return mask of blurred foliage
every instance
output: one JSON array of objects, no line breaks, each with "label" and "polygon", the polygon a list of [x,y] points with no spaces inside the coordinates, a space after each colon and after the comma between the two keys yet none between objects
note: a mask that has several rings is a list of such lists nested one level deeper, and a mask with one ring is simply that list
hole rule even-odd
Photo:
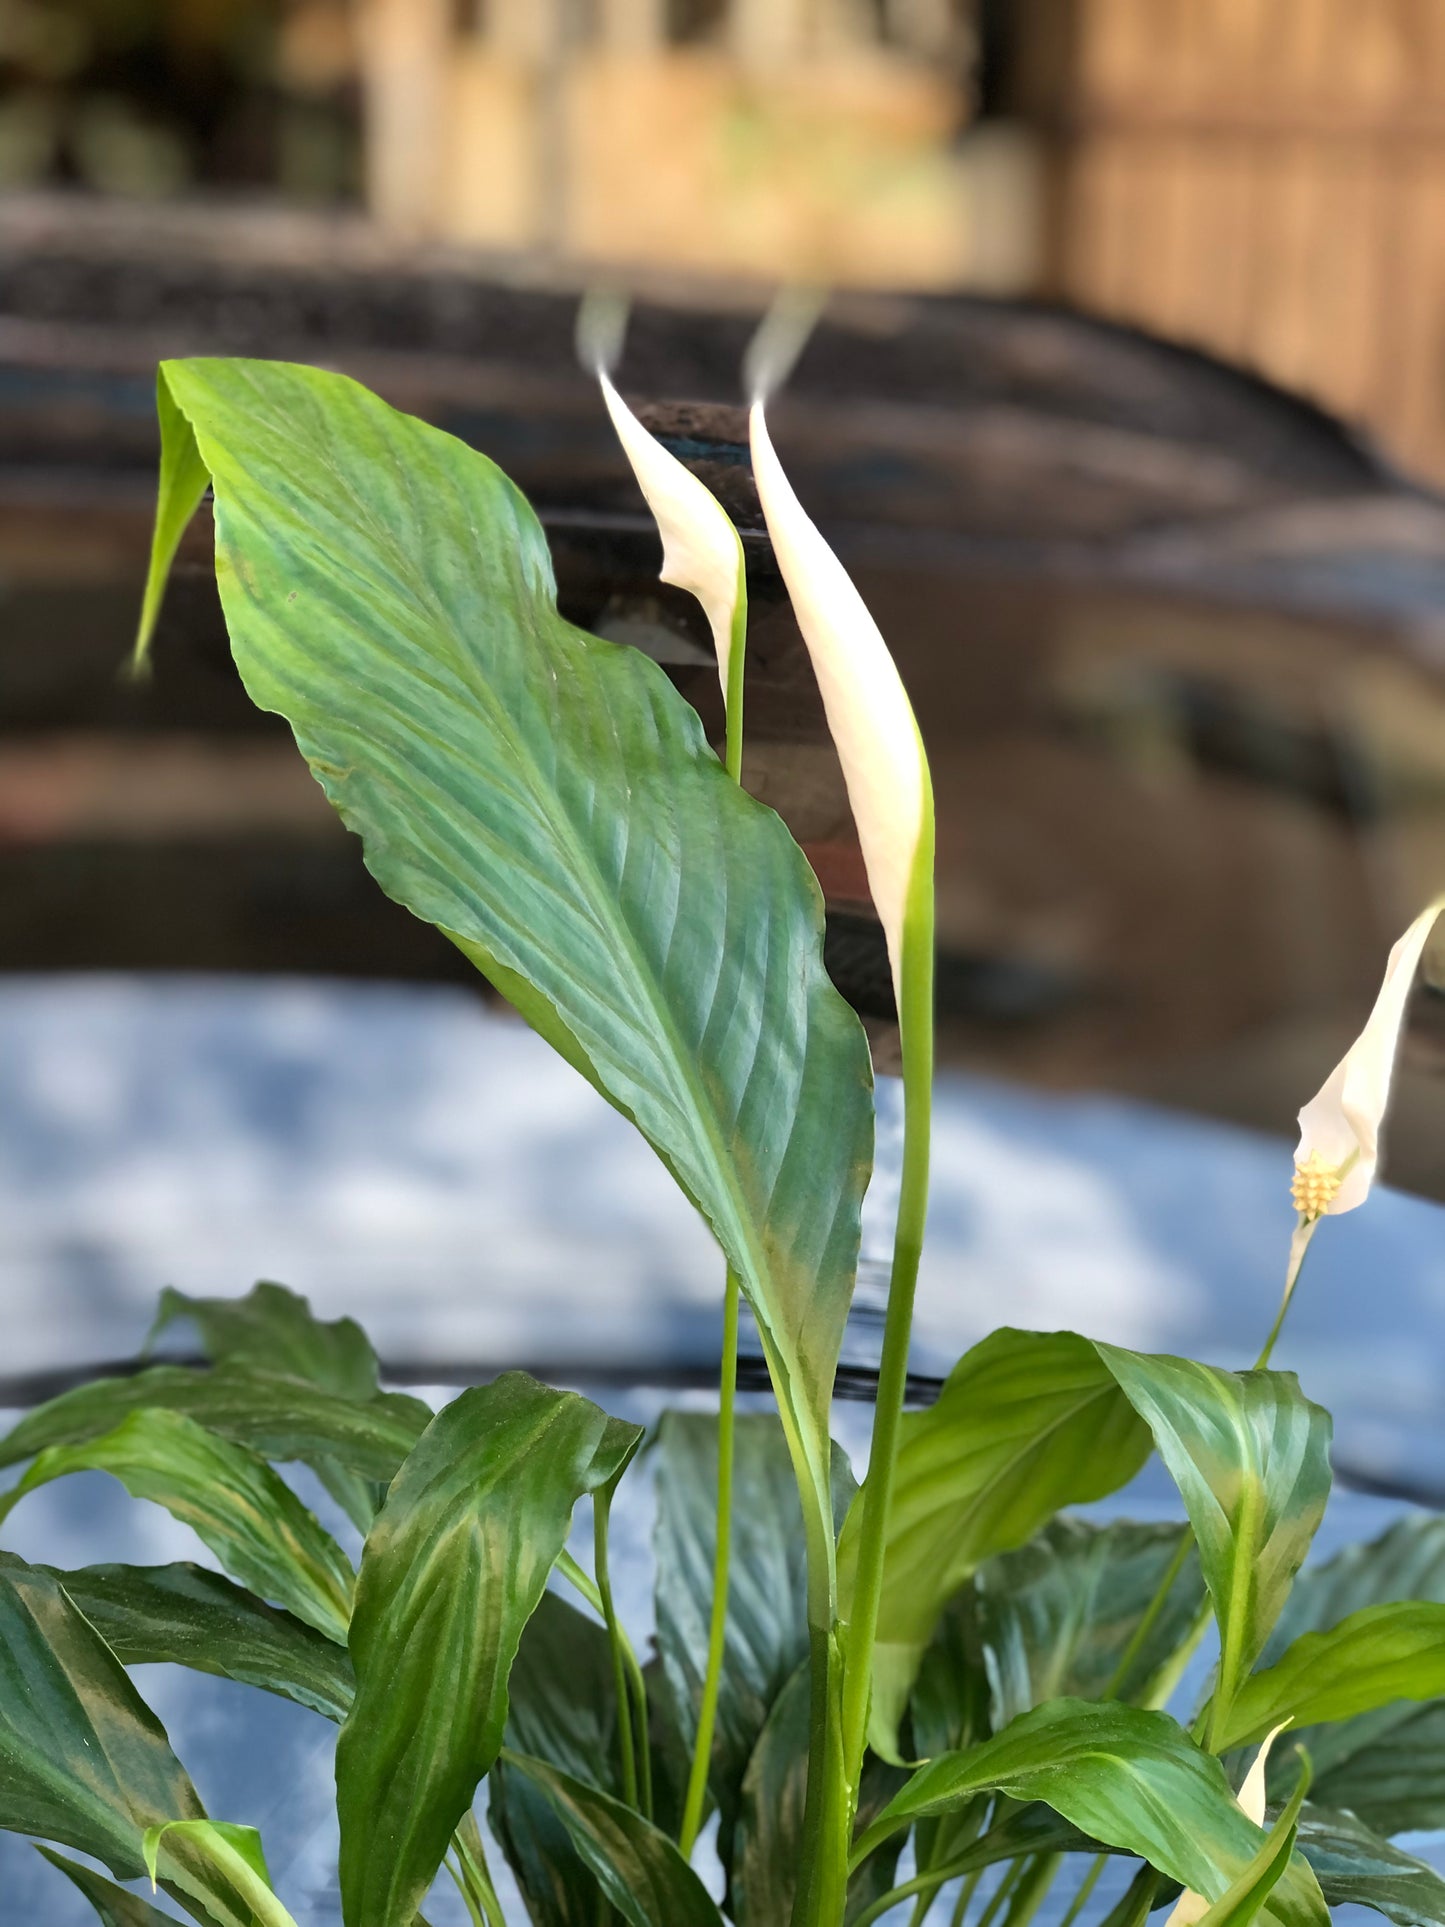
[{"label": "blurred foliage", "polygon": [[359,173],[359,138],[351,25],[343,0],[0,0],[0,189],[68,184],[130,196],[166,195],[194,187],[274,190],[289,198],[326,201],[355,195]]}]

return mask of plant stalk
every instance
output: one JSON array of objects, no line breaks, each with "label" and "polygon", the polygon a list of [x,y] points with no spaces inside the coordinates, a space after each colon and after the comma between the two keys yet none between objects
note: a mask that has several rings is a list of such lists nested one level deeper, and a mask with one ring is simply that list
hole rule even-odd
[{"label": "plant stalk", "polygon": [[1094,1859],[1081,1881],[1059,1927],[1072,1927],[1087,1904],[1110,1858],[1107,1854],[1099,1853]]},{"label": "plant stalk", "polygon": [[[630,1688],[637,1733],[640,1737],[642,1810],[646,1818],[652,1818],[652,1779],[647,1692],[645,1677],[625,1629],[614,1617],[614,1623]],[[607,1615],[599,1586],[565,1549],[558,1560],[556,1569],[606,1624]],[[627,1718],[624,1702],[619,1702],[619,1720]]]},{"label": "plant stalk", "polygon": [[867,1736],[874,1649],[884,1573],[888,1520],[906,1387],[913,1310],[924,1234],[928,1194],[933,1062],[934,901],[932,813],[920,842],[904,927],[898,998],[904,1094],[904,1131],[898,1215],[868,1473],[863,1486],[856,1578],[847,1634],[843,1713],[844,1757],[851,1802],[855,1807]]},{"label": "plant stalk", "polygon": [[740,1297],[740,1282],[736,1271],[729,1266],[726,1287],[719,1412],[716,1527],[712,1604],[707,1660],[696,1735],[679,1836],[679,1848],[685,1859],[690,1856],[702,1823],[724,1659],[728,1607]]},{"label": "plant stalk", "polygon": [[622,1792],[625,1803],[635,1809],[640,1806],[635,1747],[633,1710],[629,1695],[622,1633],[613,1602],[608,1562],[608,1533],[612,1492],[606,1488],[594,1495],[594,1560],[598,1596],[610,1644],[618,1715]]}]

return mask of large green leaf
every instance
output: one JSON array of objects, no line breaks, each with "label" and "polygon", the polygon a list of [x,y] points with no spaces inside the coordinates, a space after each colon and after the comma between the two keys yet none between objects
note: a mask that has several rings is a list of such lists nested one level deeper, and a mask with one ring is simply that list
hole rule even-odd
[{"label": "large green leaf", "polygon": [[0,1443],[0,1466],[15,1464],[53,1446],[82,1444],[111,1430],[133,1412],[155,1408],[180,1412],[272,1461],[338,1462],[365,1478],[388,1482],[433,1416],[423,1402],[403,1394],[381,1394],[364,1402],[246,1365],[200,1370],[177,1366],[157,1366],[130,1376],[95,1380],[67,1392],[26,1414]]},{"label": "large green leaf", "polygon": [[[801,1665],[776,1699],[748,1763],[735,1824],[728,1842],[728,1912],[739,1927],[775,1927],[791,1918],[803,1852],[811,1690],[807,1664]],[[846,1918],[848,1922],[890,1887],[902,1839],[897,1835],[883,1843],[849,1881]],[[866,1761],[858,1804],[857,1824],[865,1827],[902,1783],[903,1774],[874,1757]]]},{"label": "large green leaf", "polygon": [[1343,1721],[1394,1702],[1430,1700],[1445,1696],[1445,1604],[1407,1601],[1361,1608],[1331,1630],[1302,1634],[1273,1667],[1248,1677],[1234,1699],[1220,1741],[1221,1749],[1258,1739],[1287,1719],[1302,1728],[1317,1722]]},{"label": "large green leaf", "polygon": [[171,1819],[203,1817],[203,1808],[159,1721],[138,1695],[122,1665],[67,1596],[56,1577],[0,1551],[0,1827],[45,1839],[95,1856],[123,1880],[143,1874],[142,1837],[148,1826]]},{"label": "large green leaf", "polygon": [[51,1447],[40,1453],[14,1488],[0,1497],[0,1521],[22,1497],[44,1483],[79,1471],[98,1470],[113,1474],[134,1497],[155,1501],[192,1528],[232,1575],[266,1599],[282,1604],[329,1637],[345,1642],[354,1574],[339,1547],[275,1471],[253,1452],[211,1432],[179,1412],[148,1409],[134,1412],[111,1432],[80,1445]]},{"label": "large green leaf", "polygon": [[[725,1864],[743,1775],[778,1695],[809,1654],[804,1525],[783,1429],[774,1415],[741,1414],[736,1421],[730,1575],[723,1668],[708,1786],[723,1815],[719,1849]],[[670,1699],[690,1750],[696,1730],[709,1638],[715,1556],[718,1424],[715,1414],[671,1412],[663,1414],[655,1448],[657,1509],[654,1539],[657,1644],[668,1678]],[[855,1487],[844,1455],[834,1455],[833,1512],[841,1518]]]},{"label": "large green leaf", "polygon": [[380,1391],[378,1359],[362,1328],[350,1317],[328,1322],[315,1318],[307,1298],[271,1281],[259,1281],[244,1297],[195,1297],[168,1286],[162,1291],[147,1346],[177,1321],[194,1325],[207,1356],[215,1363],[243,1364],[261,1372],[315,1385],[352,1400],[368,1401]]},{"label": "large green leaf", "polygon": [[39,1850],[48,1862],[66,1875],[91,1904],[104,1927],[177,1927],[174,1917],[152,1906],[147,1900],[117,1885],[95,1870],[42,1845]]},{"label": "large green leaf", "polygon": [[348,1652],[292,1614],[267,1605],[250,1592],[217,1574],[186,1562],[159,1567],[97,1566],[53,1574],[124,1665],[167,1662],[231,1679],[285,1696],[338,1722],[344,1718],[355,1686]]},{"label": "large green leaf", "polygon": [[1155,1616],[1145,1623],[1187,1527],[1116,1522],[1101,1526],[1070,1518],[1055,1519],[1027,1546],[987,1563],[977,1575],[979,1633],[993,1693],[993,1722],[996,1727],[1051,1698],[1097,1699],[1110,1696],[1141,1704],[1171,1684],[1172,1661],[1195,1621],[1205,1593],[1197,1556],[1191,1551]]},{"label": "large green leaf", "polygon": [[[327,1322],[316,1318],[307,1299],[277,1284],[263,1280],[240,1298],[195,1297],[169,1287],[163,1290],[148,1344],[176,1322],[190,1323],[198,1333],[206,1355],[215,1363],[231,1363],[316,1386],[346,1399],[367,1403],[380,1393],[378,1360],[362,1328],[349,1317]],[[363,1533],[369,1525],[381,1496],[377,1486],[332,1457],[316,1455],[311,1461],[326,1486]],[[424,1408],[417,1433],[429,1417]]]},{"label": "large green leaf", "polygon": [[[551,1592],[544,1594],[523,1633],[510,1676],[506,1745],[514,1752],[532,1756],[601,1791],[618,1796],[621,1788],[618,1722],[610,1644],[603,1627]],[[489,1817],[537,1927],[593,1927],[616,1919],[613,1911],[549,1801],[531,1779],[498,1760],[488,1773]]]},{"label": "large green leaf", "polygon": [[1264,1646],[1321,1519],[1330,1487],[1330,1415],[1304,1397],[1293,1374],[1274,1372],[1233,1373],[1185,1359],[1135,1353],[1100,1344],[1098,1351],[1153,1434],[1155,1443],[1180,1492],[1200,1549],[1201,1565],[1220,1629],[1221,1659],[1211,1718],[1211,1744],[1217,1746],[1234,1697]]},{"label": "large green leaf", "polygon": [[[1298,1730],[1315,1767],[1312,1808],[1353,1809],[1380,1834],[1445,1826],[1445,1702],[1400,1701],[1328,1726]],[[1329,1629],[1364,1607],[1403,1600],[1445,1603],[1445,1518],[1422,1514],[1401,1519],[1373,1541],[1346,1547],[1325,1562],[1306,1568],[1298,1577],[1263,1655],[1267,1662],[1277,1662],[1302,1634]],[[1283,1797],[1292,1783],[1291,1757],[1281,1750],[1271,1757],[1270,1778],[1271,1797]]]},{"label": "large green leaf", "polygon": [[493,464],[455,439],[395,411],[346,378],[278,362],[167,361],[160,372],[165,453],[148,615],[200,462],[214,489],[217,575],[234,656],[252,699],[289,720],[303,754],[345,822],[362,836],[366,863],[385,892],[448,935],[571,1063],[640,1128],[712,1227],[753,1305],[810,1494],[819,1557],[829,1478],[828,1403],[856,1268],[861,1200],[871,1160],[870,1066],[863,1032],[823,971],[821,894],[781,821],[732,783],[707,745],[697,716],[644,654],[589,638],[559,617],[545,536],[523,498]]},{"label": "large green leaf", "polygon": [[1353,1813],[1331,1810],[1311,1803],[1303,1810],[1298,1827],[1298,1847],[1313,1867],[1325,1897],[1331,1906],[1358,1904],[1371,1908],[1403,1927],[1445,1927],[1445,1881],[1435,1869],[1380,1837]]},{"label": "large green leaf", "polygon": [[[856,1844],[856,1859],[910,1821],[954,1807],[988,1790],[1022,1801],[1041,1800],[1086,1834],[1117,1850],[1130,1852],[1211,1902],[1219,1900],[1253,1861],[1264,1835],[1239,1808],[1218,1760],[1202,1751],[1168,1715],[1114,1703],[1065,1700],[1051,1702],[1021,1716],[996,1736],[967,1751],[943,1756],[919,1769]],[[1297,1855],[1266,1903],[1266,1914],[1279,1922],[1320,1927],[1327,1917],[1316,1883]]]},{"label": "large green leaf", "polygon": [[365,1545],[349,1642],[357,1678],[356,1700],[339,1737],[336,1760],[343,1908],[348,1927],[389,1927],[411,1918],[435,1875],[451,1835],[500,1749],[508,1711],[508,1676],[523,1632],[567,1537],[574,1504],[615,1477],[641,1436],[577,1394],[556,1392],[517,1372],[466,1392],[440,1413],[397,1475]]},{"label": "large green leaf", "polygon": [[[896,1469],[874,1660],[875,1678],[870,1735],[877,1750],[896,1757],[899,1725],[920,1658],[946,1601],[985,1559],[1024,1543],[1062,1506],[1101,1498],[1131,1479],[1149,1453],[1149,1435],[1093,1344],[1070,1333],[1041,1334],[1001,1328],[963,1356],[932,1409],[904,1415]],[[846,1618],[857,1559],[861,1504],[853,1504],[838,1545],[840,1594]]]},{"label": "large green leaf", "polygon": [[980,1604],[976,1578],[955,1594],[945,1607],[921,1660],[909,1705],[914,1752],[921,1758],[963,1749],[986,1737],[991,1729],[991,1691],[980,1629]]},{"label": "large green leaf", "polygon": [[668,1837],[620,1801],[542,1761],[508,1753],[505,1764],[511,1771],[524,1774],[547,1800],[577,1852],[592,1873],[607,1901],[630,1927],[723,1927],[722,1917],[703,1884]]}]

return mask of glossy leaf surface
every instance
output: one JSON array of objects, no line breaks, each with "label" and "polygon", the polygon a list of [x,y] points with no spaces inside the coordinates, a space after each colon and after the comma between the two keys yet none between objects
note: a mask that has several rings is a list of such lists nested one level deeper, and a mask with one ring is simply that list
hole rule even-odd
[{"label": "glossy leaf surface", "polygon": [[0,1520],[28,1491],[57,1478],[88,1469],[112,1473],[135,1498],[155,1501],[193,1529],[232,1575],[266,1599],[283,1605],[334,1640],[346,1641],[353,1573],[340,1548],[275,1471],[258,1456],[174,1411],[135,1411],[111,1432],[80,1445],[50,1447],[36,1458],[15,1487],[0,1500]]},{"label": "glossy leaf surface", "polygon": [[580,1858],[586,1863],[607,1901],[630,1927],[722,1927],[722,1917],[703,1884],[668,1837],[621,1802],[543,1762],[508,1753],[508,1770],[525,1775],[546,1799]]},{"label": "glossy leaf surface", "polygon": [[348,1653],[340,1646],[291,1614],[272,1607],[220,1575],[186,1562],[157,1567],[97,1566],[53,1574],[123,1664],[171,1663],[239,1681],[289,1698],[339,1723],[349,1706],[355,1685]]},{"label": "glossy leaf surface", "polygon": [[1293,1374],[1274,1372],[1233,1373],[1185,1359],[1129,1352],[1101,1344],[1097,1349],[1152,1432],[1159,1451],[1180,1492],[1200,1549],[1201,1564],[1219,1625],[1222,1652],[1210,1732],[1220,1731],[1233,1697],[1262,1650],[1317,1529],[1330,1490],[1330,1415],[1304,1397]]},{"label": "glossy leaf surface", "polygon": [[131,1376],[95,1380],[67,1392],[28,1413],[0,1443],[0,1466],[18,1463],[51,1446],[82,1444],[110,1431],[132,1413],[153,1408],[180,1412],[272,1461],[338,1461],[362,1476],[387,1482],[430,1421],[432,1413],[420,1400],[393,1392],[362,1402],[293,1379],[235,1365],[205,1371],[177,1366],[157,1366]]},{"label": "glossy leaf surface", "polygon": [[[871,1738],[880,1752],[897,1753],[899,1725],[920,1658],[946,1601],[985,1559],[1026,1542],[1060,1507],[1100,1498],[1128,1481],[1149,1454],[1149,1434],[1091,1343],[1070,1333],[1039,1334],[1003,1328],[961,1358],[932,1409],[906,1414],[902,1423],[879,1612]],[[846,1618],[857,1555],[861,1505],[854,1503],[838,1547],[840,1588]]]},{"label": "glossy leaf surface", "polygon": [[[946,1755],[919,1769],[859,1842],[858,1853],[908,1820],[943,1811],[985,1790],[1001,1792],[1018,1801],[1041,1800],[1082,1831],[1110,1847],[1137,1855],[1171,1879],[1211,1901],[1219,1900],[1253,1860],[1264,1836],[1239,1808],[1218,1760],[1203,1752],[1168,1715],[1118,1704],[1057,1700],[1019,1717],[1000,1733],[968,1751]],[[1322,1927],[1327,1915],[1313,1878],[1297,1859],[1288,1869],[1265,1906],[1269,1917],[1296,1927],[1307,1921]]]},{"label": "glossy leaf surface", "polygon": [[145,1828],[168,1819],[203,1817],[202,1806],[161,1725],[137,1693],[123,1667],[52,1576],[7,1553],[0,1553],[0,1826],[94,1855],[123,1880],[143,1874],[141,1843]]},{"label": "glossy leaf surface", "polygon": [[979,1635],[992,1688],[995,1727],[1054,1697],[1097,1699],[1108,1695],[1140,1704],[1158,1686],[1195,1621],[1204,1593],[1197,1555],[1192,1551],[1116,1685],[1116,1677],[1184,1536],[1184,1527],[1116,1522],[1103,1526],[1065,1517],[1051,1522],[1033,1542],[984,1565],[977,1578]]},{"label": "glossy leaf surface", "polygon": [[366,1542],[349,1638],[358,1692],[336,1748],[343,1907],[348,1927],[391,1927],[417,1910],[441,1862],[450,1837],[500,1749],[508,1712],[508,1678],[519,1642],[567,1536],[574,1504],[616,1475],[640,1435],[577,1394],[552,1391],[521,1373],[508,1373],[489,1385],[468,1390],[440,1413],[400,1471]]},{"label": "glossy leaf surface", "polygon": [[289,720],[301,749],[387,893],[449,936],[565,1057],[640,1128],[708,1221],[743,1281],[796,1429],[817,1513],[826,1512],[828,1400],[856,1269],[861,1199],[871,1160],[870,1066],[863,1032],[823,971],[821,898],[804,859],[779,820],[726,778],[692,710],[646,656],[586,636],[559,617],[545,536],[522,496],[486,458],[338,376],[281,363],[208,360],[163,364],[163,427],[170,438],[158,527],[169,529],[190,484],[184,448],[193,442],[214,489],[218,582],[234,655],[252,699]]},{"label": "glossy leaf surface", "polygon": [[1445,1882],[1434,1868],[1381,1838],[1353,1813],[1332,1810],[1309,1802],[1301,1816],[1298,1831],[1298,1847],[1311,1864],[1330,1906],[1357,1904],[1372,1908],[1403,1927],[1441,1927],[1445,1922]]}]

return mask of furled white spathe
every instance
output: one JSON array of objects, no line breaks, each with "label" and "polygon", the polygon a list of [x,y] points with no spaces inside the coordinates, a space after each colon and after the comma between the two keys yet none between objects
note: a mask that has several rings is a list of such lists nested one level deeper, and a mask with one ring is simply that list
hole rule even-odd
[{"label": "furled white spathe", "polygon": [[904,925],[921,842],[932,816],[931,784],[916,721],[897,669],[877,626],[847,572],[802,507],[775,453],[760,398],[751,410],[752,467],[773,548],[821,689],[828,723],[841,762],[874,903],[887,939],[895,986],[900,992]]},{"label": "furled white spathe", "polygon": [[1445,905],[1444,897],[1436,899],[1409,927],[1390,952],[1382,985],[1364,1029],[1316,1096],[1299,1112],[1300,1140],[1295,1156],[1294,1202],[1305,1219],[1338,1214],[1357,1208],[1368,1196],[1380,1158],[1380,1135],[1389,1099],[1394,1066],[1411,986],[1432,928]]},{"label": "furled white spathe", "polygon": [[[1290,1723],[1286,1720],[1273,1729],[1263,1741],[1244,1781],[1235,1797],[1239,1807],[1256,1826],[1264,1826],[1266,1810],[1266,1769],[1271,1748],[1278,1735]],[[1166,1927],[1193,1927],[1209,1912],[1210,1904],[1203,1896],[1186,1889],[1181,1894],[1166,1923]]]},{"label": "furled white spathe", "polygon": [[740,539],[726,513],[710,491],[645,428],[625,402],[600,364],[596,371],[611,419],[663,539],[663,564],[659,578],[694,595],[704,610],[714,639],[723,691],[726,699],[735,620],[742,582],[743,558]]}]

